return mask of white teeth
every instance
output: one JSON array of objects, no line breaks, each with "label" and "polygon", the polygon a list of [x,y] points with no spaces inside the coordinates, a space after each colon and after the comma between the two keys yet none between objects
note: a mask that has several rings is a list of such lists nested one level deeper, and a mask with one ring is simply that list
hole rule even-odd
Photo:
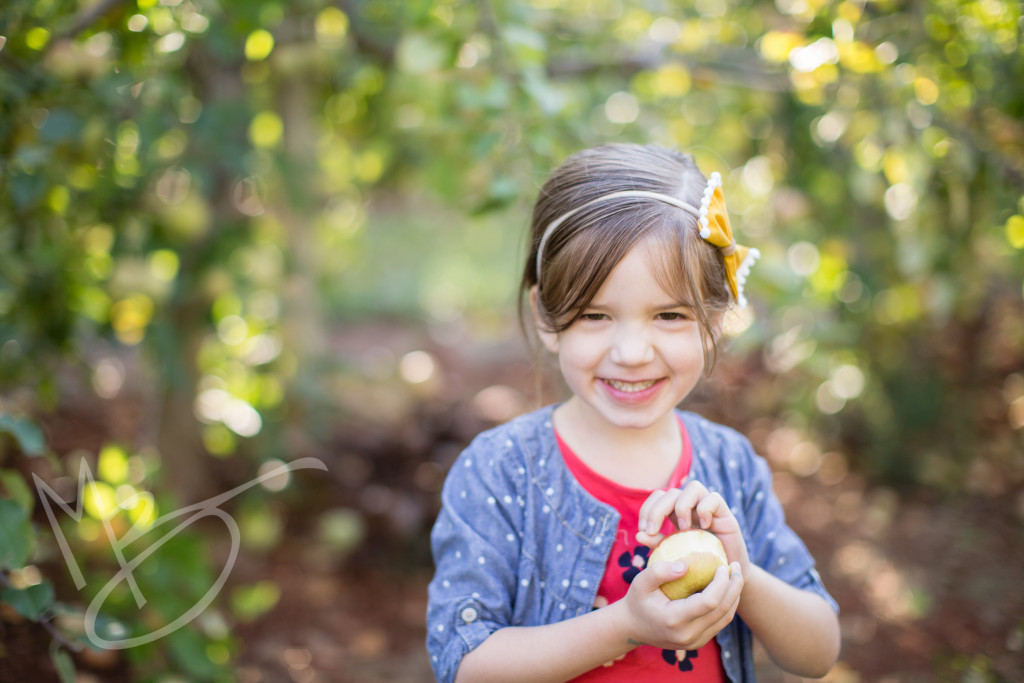
[{"label": "white teeth", "polygon": [[639,382],[628,382],[616,380],[606,380],[609,385],[620,391],[631,393],[642,391],[649,388],[655,384],[657,380],[650,380]]}]

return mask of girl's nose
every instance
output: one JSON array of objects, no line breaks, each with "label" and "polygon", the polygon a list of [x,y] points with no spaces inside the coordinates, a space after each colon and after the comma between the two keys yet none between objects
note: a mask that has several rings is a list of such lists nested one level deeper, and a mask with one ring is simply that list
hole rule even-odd
[{"label": "girl's nose", "polygon": [[654,349],[649,336],[649,331],[646,326],[636,325],[623,325],[616,333],[610,353],[611,360],[618,364],[626,366],[636,366],[651,362],[654,357]]}]

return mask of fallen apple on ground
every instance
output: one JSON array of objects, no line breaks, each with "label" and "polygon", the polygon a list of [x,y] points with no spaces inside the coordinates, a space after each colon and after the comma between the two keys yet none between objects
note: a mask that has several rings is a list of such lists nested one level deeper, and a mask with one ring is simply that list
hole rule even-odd
[{"label": "fallen apple on ground", "polygon": [[664,583],[660,589],[671,599],[681,599],[701,591],[711,582],[718,567],[728,564],[724,548],[720,540],[712,533],[702,529],[688,529],[673,534],[665,538],[653,551],[649,557],[648,564],[659,561],[684,562],[688,568],[683,577]]}]

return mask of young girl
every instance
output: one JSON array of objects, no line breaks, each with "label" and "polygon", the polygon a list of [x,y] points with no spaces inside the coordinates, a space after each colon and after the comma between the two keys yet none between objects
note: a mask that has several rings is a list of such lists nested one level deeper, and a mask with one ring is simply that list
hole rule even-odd
[{"label": "young girl", "polygon": [[[657,147],[613,144],[588,150],[569,158],[543,186],[534,209],[531,248],[521,284],[542,344],[555,356],[572,397],[479,435],[452,466],[442,494],[443,507],[431,535],[437,572],[429,587],[427,646],[439,681],[753,680],[752,634],[781,668],[803,676],[824,676],[839,656],[837,606],[823,586],[806,547],[784,521],[767,466],[740,434],[675,407],[692,391],[712,364],[724,314],[731,303],[743,305],[743,281],[755,252],[734,243],[717,173],[706,180],[689,156]],[[730,562],[702,593],[670,601],[658,587],[686,573],[685,562],[646,562],[648,552],[669,533],[699,525],[720,537]]]}]

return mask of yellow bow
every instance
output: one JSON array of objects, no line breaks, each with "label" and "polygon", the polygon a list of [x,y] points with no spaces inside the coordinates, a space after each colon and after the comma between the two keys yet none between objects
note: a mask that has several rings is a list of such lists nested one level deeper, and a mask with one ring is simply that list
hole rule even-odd
[{"label": "yellow bow", "polygon": [[733,298],[738,306],[742,307],[747,304],[743,292],[745,282],[755,260],[760,257],[760,251],[736,243],[732,233],[723,195],[721,177],[718,172],[713,172],[709,176],[699,210],[700,236],[706,241],[719,248],[724,261],[728,282]]}]

